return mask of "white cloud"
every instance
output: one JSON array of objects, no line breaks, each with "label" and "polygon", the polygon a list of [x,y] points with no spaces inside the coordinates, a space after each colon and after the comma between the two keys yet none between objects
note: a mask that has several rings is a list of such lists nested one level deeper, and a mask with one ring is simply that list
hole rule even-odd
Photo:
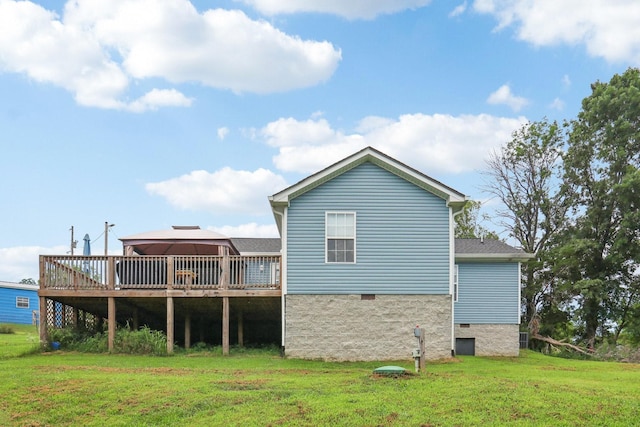
[{"label": "white cloud", "polygon": [[564,109],[565,105],[564,101],[563,101],[559,98],[555,98],[550,105],[550,108],[560,111],[561,111]]},{"label": "white cloud", "polygon": [[79,104],[94,107],[139,111],[166,106],[189,106],[192,101],[174,89],[154,89],[134,102],[127,102],[127,92],[132,82],[157,77],[173,84],[193,82],[212,87],[240,92],[270,93],[311,86],[327,80],[332,75],[341,59],[341,52],[328,42],[308,41],[286,34],[264,21],[252,20],[239,10],[214,9],[199,13],[188,0],[70,0],[66,3],[62,17],[32,2],[5,0],[0,2],[0,71],[25,74],[35,81],[59,86],[72,93]]},{"label": "white cloud", "polygon": [[302,122],[292,118],[282,118],[274,122],[269,123],[266,127],[262,129],[262,134],[267,137],[267,143],[272,146],[277,147],[286,147],[295,144],[300,138],[304,138],[307,144],[323,144],[336,139],[338,137],[336,131],[332,129],[327,120],[322,118],[316,119],[311,119]]},{"label": "white cloud", "polygon": [[519,111],[530,102],[527,99],[523,97],[516,96],[512,93],[509,85],[505,84],[498,88],[495,92],[491,93],[487,100],[488,104],[496,105],[503,104],[508,106],[514,111]]},{"label": "white cloud", "polygon": [[172,205],[178,208],[186,210],[202,210],[217,214],[242,214],[265,215],[271,211],[266,197],[281,190],[287,186],[286,182],[283,177],[265,169],[260,168],[252,172],[248,171],[238,171],[227,167],[212,173],[202,170],[194,171],[186,175],[160,182],[146,184],[145,189],[151,194],[163,197]]},{"label": "white cloud", "polygon": [[222,234],[229,237],[247,237],[258,238],[279,237],[279,233],[275,223],[267,225],[260,225],[254,222],[251,223],[244,224],[237,226],[209,227],[207,228],[211,230]]},{"label": "white cloud", "polygon": [[39,279],[39,255],[49,254],[64,255],[70,248],[66,246],[45,247],[35,246],[21,246],[17,247],[0,248],[0,277],[2,281],[19,282],[24,279],[32,278],[37,282]]},{"label": "white cloud", "polygon": [[217,133],[218,137],[220,140],[224,140],[229,133],[231,131],[226,127],[221,127],[217,129]]},{"label": "white cloud", "polygon": [[467,3],[465,0],[464,2],[456,7],[449,13],[449,17],[455,17],[461,15],[466,11],[467,7]]},{"label": "white cloud", "polygon": [[337,15],[349,19],[372,19],[379,15],[386,14],[390,14],[410,9],[415,9],[423,7],[429,4],[432,0],[315,0],[235,0],[240,1],[253,7],[263,14],[268,15],[289,14],[305,12],[324,13]]},{"label": "white cloud", "polygon": [[538,46],[565,44],[569,45],[584,44],[591,55],[601,57],[610,62],[629,63],[636,66],[640,64],[640,3],[636,0],[591,0],[587,3],[581,0],[568,0],[564,1],[552,0],[475,0],[474,9],[478,12],[493,15],[498,22],[497,31],[511,26],[515,27],[518,38]]},{"label": "white cloud", "polygon": [[562,79],[562,82],[563,86],[567,88],[571,86],[572,83],[570,78],[569,76],[565,74]]},{"label": "white cloud", "polygon": [[137,100],[131,103],[128,107],[129,110],[136,112],[143,112],[149,110],[156,110],[160,107],[167,107],[171,106],[178,107],[187,107],[192,104],[193,100],[187,97],[175,89],[165,90],[154,89],[149,92]]},{"label": "white cloud", "polygon": [[365,117],[354,132],[349,134],[336,130],[324,119],[299,121],[292,118],[283,118],[268,124],[257,133],[270,145],[278,148],[279,152],[274,158],[274,164],[279,170],[306,173],[313,173],[367,146],[372,146],[393,157],[427,173],[454,173],[470,171],[484,166],[484,160],[491,151],[511,139],[511,133],[527,121],[524,117],[504,118],[484,114],[459,116],[441,115],[407,114],[395,119],[376,117]]},{"label": "white cloud", "polygon": [[127,76],[102,48],[99,41],[94,35],[80,28],[66,25],[52,12],[30,2],[2,1],[0,5],[0,70],[26,74],[36,81],[54,84],[74,93],[77,102],[83,105],[90,105],[105,108],[118,108],[123,105],[116,98],[124,91],[128,84]]}]

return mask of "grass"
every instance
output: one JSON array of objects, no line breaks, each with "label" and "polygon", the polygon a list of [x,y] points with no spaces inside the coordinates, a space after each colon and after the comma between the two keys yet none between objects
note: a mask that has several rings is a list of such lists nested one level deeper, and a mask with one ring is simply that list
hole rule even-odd
[{"label": "grass", "polygon": [[1,324],[0,327],[3,331],[11,331],[14,333],[0,333],[0,359],[19,356],[35,352],[39,350],[39,333],[37,327],[32,325],[16,324]]},{"label": "grass", "polygon": [[[520,358],[463,357],[439,363],[428,363],[426,374],[397,377],[374,377],[372,369],[390,363],[331,363],[280,358],[275,352],[249,351],[225,357],[212,353],[190,354],[167,357],[67,353],[61,351],[0,360],[0,426],[62,426],[298,426],[491,426],[504,425],[527,426],[629,426],[640,421],[640,365],[560,359],[525,351]],[[392,362],[412,371],[412,361]]]}]

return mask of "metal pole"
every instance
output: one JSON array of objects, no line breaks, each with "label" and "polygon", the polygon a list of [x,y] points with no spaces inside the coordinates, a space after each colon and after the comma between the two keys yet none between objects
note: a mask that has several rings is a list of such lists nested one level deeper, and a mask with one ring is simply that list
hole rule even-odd
[{"label": "metal pole", "polygon": [[70,231],[71,231],[71,235],[70,252],[71,256],[75,255],[74,254],[74,226],[71,226]]},{"label": "metal pole", "polygon": [[108,254],[108,233],[110,228],[116,225],[114,224],[109,224],[109,223],[105,221],[104,241],[104,255],[107,256]]}]

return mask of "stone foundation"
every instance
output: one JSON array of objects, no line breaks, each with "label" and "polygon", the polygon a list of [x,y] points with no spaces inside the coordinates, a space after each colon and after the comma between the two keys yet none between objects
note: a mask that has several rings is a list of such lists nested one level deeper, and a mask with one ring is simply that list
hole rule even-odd
[{"label": "stone foundation", "polygon": [[359,295],[286,295],[285,300],[285,355],[291,357],[343,361],[412,360],[412,349],[418,348],[418,342],[413,333],[416,324],[425,329],[427,359],[438,359],[451,357],[452,344],[451,329],[452,322],[451,297],[447,295],[375,295],[375,299],[363,299]]},{"label": "stone foundation", "polygon": [[519,356],[519,325],[515,324],[470,324],[469,327],[462,327],[458,324],[455,324],[455,338],[475,338],[475,356]]}]

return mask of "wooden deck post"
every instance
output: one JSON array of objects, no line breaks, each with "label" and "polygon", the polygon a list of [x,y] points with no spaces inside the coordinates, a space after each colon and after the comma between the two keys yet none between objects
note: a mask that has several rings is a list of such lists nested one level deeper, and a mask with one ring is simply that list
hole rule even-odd
[{"label": "wooden deck post", "polygon": [[243,320],[243,314],[242,310],[238,310],[238,332],[237,330],[238,336],[238,345],[242,348],[244,344],[243,331],[244,333]]},{"label": "wooden deck post", "polygon": [[221,270],[220,288],[224,290],[228,289],[230,273],[230,267],[229,248],[224,246],[223,250],[223,254],[222,261]]},{"label": "wooden deck post", "polygon": [[166,261],[167,263],[167,275],[166,279],[167,283],[167,289],[169,290],[173,289],[174,281],[175,277],[174,258],[173,256],[168,256]]},{"label": "wooden deck post", "polygon": [[229,297],[223,297],[222,322],[222,347],[223,355],[229,355],[229,316],[230,312],[229,307]]},{"label": "wooden deck post", "polygon": [[191,317],[189,313],[187,313],[185,318],[184,343],[185,349],[189,349],[191,344]]},{"label": "wooden deck post", "polygon": [[174,332],[174,304],[173,297],[168,296],[167,299],[167,314],[166,318],[167,324],[167,354],[173,354]]},{"label": "wooden deck post", "polygon": [[111,352],[114,348],[115,335],[116,329],[116,306],[114,297],[108,297],[108,350]]},{"label": "wooden deck post", "polygon": [[[222,347],[223,355],[229,355],[229,319],[230,315],[229,298],[230,297],[224,296],[222,301],[223,305],[222,310]],[[229,247],[223,247],[222,270],[221,275],[220,288],[224,290],[228,289],[230,273]]]},{"label": "wooden deck post", "polygon": [[[111,290],[115,289],[116,276],[115,267],[115,258],[113,257],[107,257],[107,288]],[[106,235],[105,238],[106,240]]]},{"label": "wooden deck post", "polygon": [[48,321],[47,310],[47,301],[46,297],[39,297],[39,328],[40,344],[43,348],[46,344],[48,339],[47,332],[47,325]]}]

